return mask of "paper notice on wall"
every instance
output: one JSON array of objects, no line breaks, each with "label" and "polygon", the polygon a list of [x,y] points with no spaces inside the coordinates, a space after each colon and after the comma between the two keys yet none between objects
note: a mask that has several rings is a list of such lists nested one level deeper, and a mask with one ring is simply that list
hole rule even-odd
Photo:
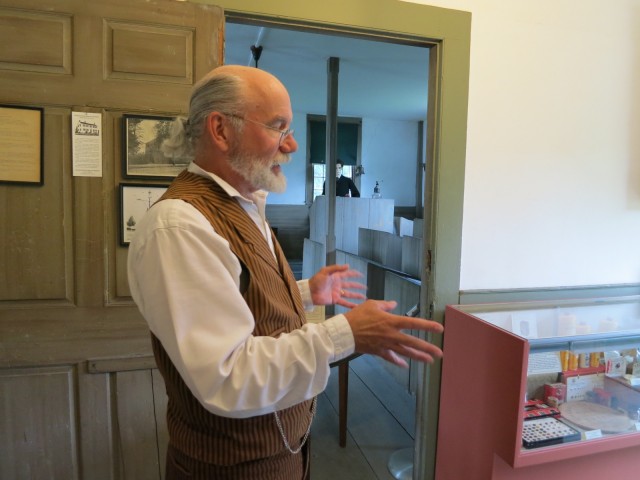
[{"label": "paper notice on wall", "polygon": [[79,112],[72,112],[72,130],[73,176],[98,177],[102,177],[102,121],[101,114],[97,113]]}]

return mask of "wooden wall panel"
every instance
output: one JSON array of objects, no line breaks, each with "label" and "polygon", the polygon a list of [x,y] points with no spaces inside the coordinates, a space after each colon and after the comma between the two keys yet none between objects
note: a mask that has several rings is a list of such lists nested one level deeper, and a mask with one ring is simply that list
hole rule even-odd
[{"label": "wooden wall panel", "polygon": [[[335,225],[336,249],[358,254],[359,228],[366,228],[388,232],[394,232],[394,220],[393,215],[394,201],[389,199],[379,199],[336,197]],[[310,239],[325,244],[327,232],[328,197],[324,196],[317,196],[310,209]]]},{"label": "wooden wall panel", "polygon": [[71,75],[72,57],[71,43],[72,35],[72,20],[70,15],[62,12],[52,13],[27,11],[0,7],[0,70],[15,70],[36,73],[52,73],[64,75]]},{"label": "wooden wall panel", "polygon": [[272,228],[277,228],[277,238],[282,247],[286,257],[290,260],[299,260],[303,258],[303,251],[304,239],[309,237],[310,230],[309,217],[309,207],[305,205],[266,205],[266,216]]},{"label": "wooden wall panel", "polygon": [[326,250],[324,245],[325,244],[308,239],[304,239],[303,254],[302,278],[309,278],[315,274],[319,269],[326,265]]},{"label": "wooden wall panel", "polygon": [[56,301],[72,303],[73,299],[73,220],[71,216],[73,195],[68,181],[69,133],[70,109],[46,108],[44,119],[44,186],[4,185],[0,187],[0,224],[3,233],[0,237],[0,301],[29,301],[38,303]]},{"label": "wooden wall panel", "polygon": [[81,465],[82,473],[81,478],[95,480],[113,480],[116,476],[113,434],[114,430],[111,400],[113,396],[110,375],[106,374],[97,375],[87,373],[86,365],[82,364],[80,368],[79,383],[79,413],[81,429],[82,446],[81,451]]},{"label": "wooden wall panel", "polygon": [[[215,41],[223,30],[224,19],[221,8],[166,0],[133,1],[125,0],[92,1],[78,0],[1,0],[0,39],[9,39],[0,43],[0,102],[7,98],[18,103],[25,103],[114,107],[125,109],[141,109],[180,112],[185,110],[191,87],[194,81],[222,62],[224,45]],[[39,29],[45,33],[45,39],[31,34]],[[25,37],[24,47],[16,47],[17,39]],[[46,77],[33,74],[37,71],[52,74]]]},{"label": "wooden wall panel", "polygon": [[148,81],[157,81],[192,85],[194,76],[193,63],[194,29],[165,26],[152,26],[107,20],[104,23],[105,42],[103,43],[105,76],[108,79],[122,79]]},{"label": "wooden wall panel", "polygon": [[72,367],[50,367],[46,368],[19,369],[0,372],[0,454],[0,479],[79,479],[77,426],[75,411],[76,407],[75,390],[76,392],[75,372]]},{"label": "wooden wall panel", "polygon": [[120,477],[124,480],[136,480],[155,479],[159,478],[161,470],[159,460],[154,409],[153,388],[151,370],[116,372],[116,399],[117,411],[115,419],[115,434],[120,462]]},{"label": "wooden wall panel", "polygon": [[[355,254],[358,253],[358,230],[360,227],[369,228],[373,228],[370,224],[369,218],[375,204],[371,200],[363,198],[350,198],[336,197],[336,226],[335,230],[336,240],[336,248]],[[387,220],[391,225],[391,229],[393,224],[393,214]],[[390,202],[392,207],[394,202]]]},{"label": "wooden wall panel", "polygon": [[422,238],[418,238],[411,236],[402,236],[401,266],[401,270],[415,278],[420,279],[423,269],[423,243]]},{"label": "wooden wall panel", "polygon": [[[384,295],[385,299],[394,299],[399,303],[393,313],[401,315],[405,315],[410,308],[419,303],[420,299],[420,291],[421,287],[420,282],[411,280],[388,271],[385,272],[384,289]],[[416,393],[418,366],[416,362],[409,360],[409,369],[402,368],[383,361],[379,362],[385,369],[391,373],[399,384],[407,391]],[[414,335],[419,336],[418,331],[412,331]]]},{"label": "wooden wall panel", "polygon": [[423,238],[424,220],[422,219],[414,219],[414,221],[413,236],[419,238]]},{"label": "wooden wall panel", "polygon": [[[120,215],[121,205],[119,188],[120,184],[140,183],[167,186],[169,180],[133,179],[124,178],[122,172],[123,155],[122,148],[123,120],[122,122],[123,111],[108,111],[104,112],[105,133],[112,141],[104,148],[115,161],[104,168],[105,178],[113,179],[113,183],[106,185],[103,193],[105,198],[104,218],[105,222],[105,243],[109,246],[107,250],[108,297],[105,301],[110,305],[133,305],[127,276],[127,268],[128,246],[120,245]],[[172,116],[171,112],[160,111],[153,114],[160,116]],[[141,114],[146,114],[141,111],[130,111],[126,113]]]},{"label": "wooden wall panel", "polygon": [[[358,282],[366,286],[368,285],[368,265],[370,261],[356,255],[338,250],[336,253],[336,264],[348,264],[351,269],[358,272],[363,276],[357,279]],[[345,313],[350,309],[337,305],[334,308],[334,314]],[[363,292],[368,298],[372,298],[367,291]]]},{"label": "wooden wall panel", "polygon": [[358,255],[369,259],[396,270],[401,270],[402,242],[402,237],[386,232],[364,228],[359,228]]},{"label": "wooden wall panel", "polygon": [[153,392],[155,417],[159,458],[159,463],[161,466],[161,478],[164,480],[164,467],[166,463],[166,454],[169,441],[169,436],[166,418],[168,399],[164,380],[158,369],[152,369]]},{"label": "wooden wall panel", "polygon": [[[220,8],[166,0],[0,0],[0,104],[43,106],[45,114],[44,155],[44,186],[0,185],[0,416],[0,479],[82,479],[99,480],[160,478],[167,443],[164,384],[153,367],[148,328],[130,299],[126,279],[126,249],[118,244],[119,185],[122,181],[119,120],[123,113],[175,115],[185,110],[193,82],[222,62],[224,16]],[[71,113],[75,111],[101,113],[103,129],[102,177],[76,177],[72,176]],[[113,355],[116,371],[90,372],[88,359]],[[122,365],[124,358],[138,360],[144,355],[144,364]]]}]

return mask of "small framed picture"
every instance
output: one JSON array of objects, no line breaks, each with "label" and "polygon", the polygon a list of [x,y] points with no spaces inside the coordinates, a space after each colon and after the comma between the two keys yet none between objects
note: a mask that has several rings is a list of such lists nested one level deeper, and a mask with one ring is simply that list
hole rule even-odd
[{"label": "small framed picture", "polygon": [[120,184],[120,244],[124,246],[128,245],[135,234],[137,225],[141,218],[149,209],[164,193],[167,189],[168,185],[161,186],[157,185],[127,184]]},{"label": "small framed picture", "polygon": [[165,179],[169,180],[177,176],[181,171],[187,167],[187,163],[165,156],[161,149],[162,143],[169,137],[174,117],[161,117],[125,114],[123,117],[122,136],[123,154],[123,178]]}]

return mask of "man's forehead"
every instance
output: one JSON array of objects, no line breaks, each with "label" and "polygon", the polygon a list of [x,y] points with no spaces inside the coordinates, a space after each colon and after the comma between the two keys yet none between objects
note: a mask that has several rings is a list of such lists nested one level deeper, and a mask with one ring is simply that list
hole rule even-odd
[{"label": "man's forehead", "polygon": [[252,111],[260,113],[268,117],[272,120],[290,121],[292,116],[292,110],[289,96],[284,88],[265,89],[261,86],[247,93],[246,102],[247,111]]}]

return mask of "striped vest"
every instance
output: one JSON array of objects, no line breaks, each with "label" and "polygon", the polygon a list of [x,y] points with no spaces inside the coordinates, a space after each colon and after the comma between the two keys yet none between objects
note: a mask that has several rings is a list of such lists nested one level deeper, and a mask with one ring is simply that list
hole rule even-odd
[{"label": "striped vest", "polygon": [[[220,186],[211,180],[184,170],[172,183],[161,199],[180,199],[192,205],[208,219],[217,233],[227,240],[242,266],[244,276],[248,274],[246,285],[241,288],[243,296],[255,319],[254,336],[276,336],[300,328],[305,322],[304,308],[298,287],[280,246],[273,235],[276,258],[256,225],[236,200],[228,196]],[[168,395],[167,421],[171,445],[190,457],[212,464],[228,466],[281,454],[286,449],[272,413],[244,419],[227,418],[210,413],[198,402],[184,382],[158,339],[152,335],[152,343],[156,361],[165,381]],[[280,419],[292,448],[297,448],[311,421],[311,401],[306,401],[279,412]],[[224,319],[231,322],[233,318]]]}]

